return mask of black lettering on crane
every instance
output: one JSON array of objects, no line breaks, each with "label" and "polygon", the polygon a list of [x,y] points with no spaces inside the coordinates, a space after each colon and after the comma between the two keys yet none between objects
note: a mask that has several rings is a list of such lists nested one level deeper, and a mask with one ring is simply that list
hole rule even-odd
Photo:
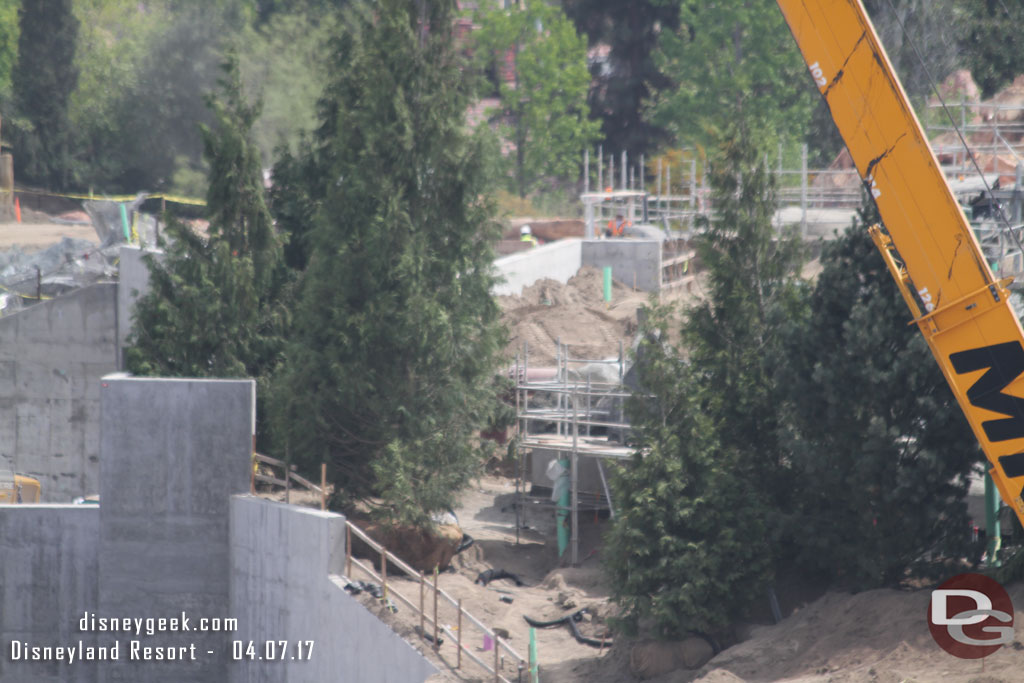
[{"label": "black lettering on crane", "polygon": [[[982,428],[990,441],[997,442],[1024,437],[1024,398],[1003,393],[1004,389],[1024,372],[1024,348],[1018,340],[950,354],[950,362],[958,374],[981,370],[987,370],[967,391],[967,398],[971,405],[1007,416],[982,422]],[[999,457],[999,462],[1008,478],[1024,476],[1024,452]]]}]

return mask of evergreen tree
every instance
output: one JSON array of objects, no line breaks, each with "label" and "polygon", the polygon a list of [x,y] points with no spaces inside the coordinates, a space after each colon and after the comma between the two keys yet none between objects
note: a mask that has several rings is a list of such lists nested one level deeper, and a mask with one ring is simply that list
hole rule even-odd
[{"label": "evergreen tree", "polygon": [[607,60],[595,59],[591,66],[592,83],[587,101],[592,114],[601,119],[605,148],[611,150],[625,150],[633,158],[650,151],[667,138],[667,130],[644,117],[648,100],[654,91],[669,89],[674,76],[658,69],[652,54],[661,32],[677,30],[679,22],[679,2],[675,0],[647,0],[625,3],[615,0],[568,0],[564,3],[568,17],[572,18],[580,32],[586,35],[591,46],[606,45],[610,50]]},{"label": "evergreen tree", "polygon": [[380,495],[386,515],[421,523],[429,512],[451,505],[455,491],[468,482],[480,460],[473,433],[485,422],[494,400],[492,378],[501,339],[497,307],[490,294],[492,245],[499,231],[485,193],[481,140],[467,137],[463,118],[467,101],[458,55],[452,48],[452,2],[379,1],[371,5],[359,3],[346,11],[343,31],[334,49],[335,77],[326,90],[313,156],[324,182],[309,189],[317,204],[295,327],[274,399],[279,450],[311,466],[326,461],[341,502]]},{"label": "evergreen tree", "polygon": [[802,567],[863,587],[895,584],[924,557],[962,557],[969,534],[964,505],[967,472],[980,458],[980,448],[917,326],[907,325],[910,314],[865,228],[879,220],[872,204],[840,238],[828,244],[822,257],[823,269],[813,291],[809,321],[788,340],[782,385],[788,389],[793,431],[788,449],[807,486],[799,502],[800,556],[796,558]]},{"label": "evergreen tree", "polygon": [[[705,301],[685,312],[681,350],[647,340],[638,353],[642,392],[655,398],[632,400],[630,416],[644,452],[619,474],[618,515],[607,554],[616,596],[631,623],[650,616],[663,636],[720,628],[739,615],[770,578],[787,530],[786,513],[790,509],[797,482],[779,437],[783,417],[775,379],[782,356],[783,329],[805,319],[804,299],[793,275],[801,260],[797,239],[776,233],[771,222],[775,205],[772,176],[760,161],[756,145],[740,131],[725,147],[710,176],[717,214],[699,239],[698,252],[709,273]],[[666,339],[664,313],[656,312],[649,327]]]},{"label": "evergreen tree", "polygon": [[16,177],[23,181],[42,184],[54,188],[62,188],[67,185],[71,166],[70,151],[69,101],[77,83],[78,71],[74,59],[79,24],[73,13],[71,0],[37,0],[25,3],[20,14],[20,32],[18,40],[18,59],[12,74],[12,85],[17,117],[12,123],[12,136]]},{"label": "evergreen tree", "polygon": [[721,436],[729,427],[718,423],[709,406],[715,401],[714,390],[683,360],[684,352],[659,341],[668,338],[669,311],[656,308],[641,330],[642,342],[637,354],[642,390],[654,399],[631,398],[629,412],[639,450],[627,465],[615,469],[616,516],[606,542],[605,565],[613,587],[613,598],[623,609],[623,624],[628,632],[635,632],[642,621],[652,620],[657,637],[678,638],[689,632],[712,632],[729,624],[758,596],[771,576],[770,551],[763,515],[766,496],[762,487],[744,475],[743,453],[725,444]]},{"label": "evergreen tree", "polygon": [[203,130],[205,157],[211,169],[207,202],[210,217],[209,240],[197,235],[186,225],[172,220],[167,229],[172,239],[162,262],[149,256],[150,292],[137,301],[131,343],[126,355],[128,368],[136,374],[205,377],[267,377],[280,351],[285,318],[279,302],[285,285],[281,246],[265,202],[259,151],[248,136],[259,109],[246,103],[242,95],[236,60],[230,58],[225,66],[221,97],[209,100],[217,125]]}]

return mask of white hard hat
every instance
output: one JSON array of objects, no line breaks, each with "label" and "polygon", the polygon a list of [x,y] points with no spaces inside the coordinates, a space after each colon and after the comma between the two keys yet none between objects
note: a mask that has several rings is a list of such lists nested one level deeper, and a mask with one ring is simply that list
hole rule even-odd
[{"label": "white hard hat", "polygon": [[531,234],[531,229],[529,225],[525,225],[521,227],[521,234],[525,235],[527,234]]}]

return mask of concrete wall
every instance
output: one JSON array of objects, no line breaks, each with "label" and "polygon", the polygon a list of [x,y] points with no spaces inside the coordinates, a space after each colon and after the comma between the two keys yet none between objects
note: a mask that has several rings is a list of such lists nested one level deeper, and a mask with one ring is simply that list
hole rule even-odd
[{"label": "concrete wall", "polygon": [[494,263],[496,272],[505,280],[494,287],[493,292],[496,296],[520,295],[523,288],[531,285],[541,279],[548,278],[564,283],[577,273],[582,263],[581,239],[566,239],[496,259]]},{"label": "concrete wall", "polygon": [[245,642],[252,641],[260,652],[268,640],[289,640],[289,658],[297,655],[296,640],[312,640],[315,644],[309,661],[234,661],[229,671],[231,683],[289,683],[331,681],[358,681],[362,683],[419,683],[437,671],[426,659],[343,590],[337,575],[344,570],[345,519],[339,515],[275,503],[249,496],[236,496],[231,502],[231,614],[239,619],[241,629],[234,637]]},{"label": "concrete wall", "polygon": [[608,266],[612,267],[612,278],[625,285],[644,291],[658,291],[661,287],[661,268],[662,242],[655,240],[615,239],[605,240],[585,240],[582,245],[582,265],[600,268]]},{"label": "concrete wall", "polygon": [[117,368],[117,284],[102,283],[93,285],[0,318],[0,467],[38,478],[42,484],[42,501],[70,502],[74,497],[98,493],[99,482],[99,378]]},{"label": "concrete wall", "polygon": [[[100,612],[109,615],[167,618],[186,613],[195,629],[201,618],[230,618],[229,589],[230,568],[229,523],[229,497],[249,490],[256,384],[251,380],[156,379],[109,375],[102,381],[101,481],[99,588]],[[196,662],[117,661],[104,669],[100,681],[224,681],[228,675],[230,633],[199,633],[195,631],[144,636],[143,645],[197,647]]]},{"label": "concrete wall", "polygon": [[119,365],[117,369],[124,369],[123,358],[123,350],[132,327],[132,321],[133,309],[135,300],[149,291],[149,273],[147,265],[142,256],[147,253],[154,253],[159,260],[163,258],[162,252],[147,252],[137,247],[125,245],[119,249],[119,264],[117,302],[117,336],[119,349],[118,358]]},{"label": "concrete wall", "polygon": [[12,641],[37,646],[67,645],[82,640],[85,645],[93,645],[93,635],[79,632],[79,621],[86,611],[94,611],[98,602],[98,553],[99,511],[96,506],[54,505],[0,505],[0,653],[0,683],[48,683],[52,682],[95,683],[97,672],[95,664],[87,662],[62,663],[12,660]]},{"label": "concrete wall", "polygon": [[[598,459],[594,457],[584,456],[578,456],[577,462],[579,469],[577,483],[579,492],[599,494],[603,496],[603,489],[597,465]],[[552,488],[554,484],[547,476],[547,467],[552,460],[558,459],[559,452],[553,450],[534,448],[530,458],[530,480],[533,485],[546,488]],[[561,456],[566,459],[571,459],[571,453],[562,452]],[[605,473],[608,477],[608,469],[606,465]]]}]

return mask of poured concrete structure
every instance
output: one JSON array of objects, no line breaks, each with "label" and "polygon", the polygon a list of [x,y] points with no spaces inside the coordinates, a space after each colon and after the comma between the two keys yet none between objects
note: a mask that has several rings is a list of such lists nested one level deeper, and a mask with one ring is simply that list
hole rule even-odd
[{"label": "poured concrete structure", "polygon": [[542,279],[552,279],[564,284],[577,273],[582,263],[582,239],[567,239],[554,242],[496,259],[494,263],[497,275],[503,279],[492,291],[497,296],[520,295],[523,289]]},{"label": "poured concrete structure", "polygon": [[98,544],[100,515],[97,506],[53,505],[0,505],[0,663],[0,682],[60,683],[96,683],[97,667],[89,662],[76,663],[21,661],[20,655],[27,647],[83,641],[84,645],[94,645],[94,635],[79,631],[79,621],[87,611],[95,611],[98,601]]},{"label": "poured concrete structure", "polygon": [[74,497],[97,493],[99,489],[99,378],[117,369],[117,285],[102,282],[35,305],[0,319],[0,467],[38,478],[42,485],[42,501],[70,502]]},{"label": "poured concrete structure", "polygon": [[586,240],[582,246],[582,265],[598,268],[611,267],[613,279],[625,285],[642,291],[655,292],[662,288],[662,242],[658,240],[618,239],[607,240]]},{"label": "poured concrete structure", "polygon": [[[437,671],[434,666],[346,592],[341,578],[345,557],[345,522],[340,515],[276,503],[249,496],[231,500],[232,547],[231,614],[239,619],[240,630],[232,637],[246,643],[253,642],[258,655],[265,654],[267,641],[289,640],[286,659],[270,662],[245,657],[229,669],[231,683],[295,683],[309,681],[358,681],[362,683],[419,683]],[[309,652],[307,640],[313,643],[311,659],[299,659]]]},{"label": "poured concrete structure", "polygon": [[[435,668],[343,590],[336,575],[344,559],[344,520],[339,516],[272,503],[248,496],[256,385],[250,380],[138,379],[115,373],[101,379],[101,505],[0,505],[0,683],[179,683],[348,680],[412,683],[429,677]],[[277,665],[245,658],[252,640],[254,656],[266,655],[267,642],[289,641],[288,657],[299,655],[297,641],[314,641],[310,659]],[[117,660],[58,662],[55,648],[78,648],[80,640],[83,648],[117,647]],[[19,646],[50,648],[49,661],[20,661],[17,655]],[[102,629],[98,620],[131,619],[131,629]],[[159,661],[172,653],[185,658]]]},{"label": "poured concrete structure", "polygon": [[[201,619],[228,618],[230,569],[229,504],[231,495],[249,491],[253,426],[255,417],[255,382],[251,380],[194,380],[137,378],[113,374],[102,379],[102,401],[99,602],[103,615],[175,616],[185,612],[197,627]],[[197,646],[196,659],[177,662],[127,662],[111,663],[103,680],[224,680],[228,673],[230,633],[162,633],[144,638],[146,644],[163,647]]]}]

